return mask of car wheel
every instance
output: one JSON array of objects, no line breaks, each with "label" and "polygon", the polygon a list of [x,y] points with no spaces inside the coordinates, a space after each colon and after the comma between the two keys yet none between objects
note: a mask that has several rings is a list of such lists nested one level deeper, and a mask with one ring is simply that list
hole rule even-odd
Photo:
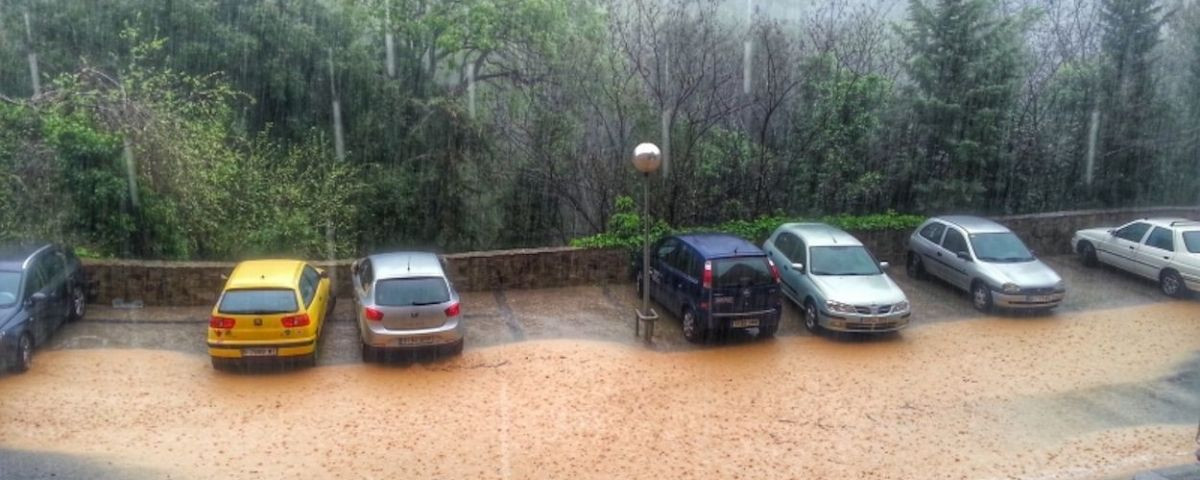
[{"label": "car wheel", "polygon": [[689,308],[685,308],[683,314],[681,321],[684,336],[687,341],[694,343],[700,343],[704,341],[705,337],[704,327],[700,324],[693,311]]},{"label": "car wheel", "polygon": [[443,356],[456,356],[461,355],[464,348],[465,339],[461,339],[456,342],[442,347],[441,352]]},{"label": "car wheel", "polygon": [[804,322],[806,329],[813,333],[819,333],[821,329],[821,326],[819,322],[819,312],[813,300],[809,299],[804,303]]},{"label": "car wheel", "polygon": [[30,369],[32,364],[33,342],[31,335],[24,333],[18,340],[16,352],[16,358],[12,370],[17,373],[22,373],[26,372]]},{"label": "car wheel", "polygon": [[1089,242],[1081,242],[1081,243],[1078,249],[1078,253],[1084,266],[1090,267],[1094,267],[1098,265],[1098,260],[1094,246]]},{"label": "car wheel", "polygon": [[906,266],[906,273],[909,278],[919,280],[923,280],[927,277],[922,263],[918,255],[910,252]]},{"label": "car wheel", "polygon": [[778,330],[779,325],[777,321],[776,323],[759,327],[759,332],[758,337],[763,339],[767,338],[771,338],[775,336]]},{"label": "car wheel", "polygon": [[298,365],[303,367],[310,368],[316,367],[317,363],[317,355],[315,350],[314,352],[303,356],[299,357],[298,361]]},{"label": "car wheel", "polygon": [[218,357],[210,357],[211,363],[213,369],[219,371],[225,371],[230,369],[231,362],[227,359]]},{"label": "car wheel", "polygon": [[990,289],[982,282],[976,282],[972,288],[972,301],[973,305],[978,311],[987,313],[992,309],[992,297]]},{"label": "car wheel", "polygon": [[1161,274],[1160,279],[1160,287],[1163,293],[1171,297],[1180,298],[1187,292],[1181,277],[1176,271],[1168,270]]},{"label": "car wheel", "polygon": [[72,292],[70,310],[68,318],[69,321],[74,321],[82,319],[86,312],[86,294],[82,289],[77,287]]},{"label": "car wheel", "polygon": [[378,353],[376,349],[370,345],[363,343],[361,346],[362,361],[365,363],[371,363],[377,361]]}]

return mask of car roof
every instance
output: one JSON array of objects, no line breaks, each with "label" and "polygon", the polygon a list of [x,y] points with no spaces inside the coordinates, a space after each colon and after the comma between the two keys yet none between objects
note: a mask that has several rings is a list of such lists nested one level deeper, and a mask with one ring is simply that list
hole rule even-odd
[{"label": "car roof", "polygon": [[416,277],[441,277],[445,276],[439,257],[435,253],[414,251],[405,251],[376,254],[368,256],[376,279]]},{"label": "car roof", "polygon": [[298,260],[251,260],[239,263],[231,274],[226,286],[227,289],[257,288],[283,288],[294,289],[298,285],[301,272],[305,263]]},{"label": "car roof", "polygon": [[840,229],[824,223],[785,223],[781,228],[802,238],[807,246],[861,246],[862,244],[859,240],[850,234]]},{"label": "car roof", "polygon": [[981,217],[965,215],[950,215],[935,217],[935,219],[952,224],[970,233],[986,233],[1009,232],[1012,230],[994,221]]},{"label": "car roof", "polygon": [[716,258],[740,256],[760,256],[765,254],[760,248],[748,241],[735,235],[720,233],[694,233],[674,236],[684,243],[691,246],[705,258]]},{"label": "car roof", "polygon": [[1143,222],[1156,226],[1168,228],[1177,228],[1200,229],[1200,223],[1194,220],[1178,217],[1158,217],[1156,218],[1145,218],[1137,220]]},{"label": "car roof", "polygon": [[25,262],[38,251],[51,246],[49,243],[29,243],[27,244],[17,244],[0,246],[0,270],[11,271],[20,271],[24,269]]}]

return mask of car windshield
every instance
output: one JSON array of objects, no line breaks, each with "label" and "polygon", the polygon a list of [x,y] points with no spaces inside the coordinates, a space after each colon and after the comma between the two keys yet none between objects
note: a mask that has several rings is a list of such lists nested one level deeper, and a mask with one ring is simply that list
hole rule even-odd
[{"label": "car windshield", "polygon": [[1200,253],[1200,231],[1193,231],[1189,232],[1184,232],[1182,235],[1184,243],[1188,252],[1193,253]]},{"label": "car windshield", "polygon": [[0,306],[10,306],[16,303],[19,290],[21,276],[20,272],[6,271],[0,271]]},{"label": "car windshield", "polygon": [[218,311],[225,314],[268,314],[289,313],[297,311],[298,307],[295,291],[287,289],[242,289],[227,291],[222,297]]},{"label": "car windshield", "polygon": [[815,275],[841,276],[852,275],[876,275],[881,273],[878,263],[863,246],[823,246],[810,248],[810,272]]},{"label": "car windshield", "polygon": [[731,287],[742,287],[769,284],[774,282],[774,277],[770,270],[766,257],[757,256],[753,257],[741,257],[716,260],[713,265],[714,273],[714,288]]},{"label": "car windshield", "polygon": [[375,288],[375,304],[382,306],[396,306],[429,305],[447,302],[450,299],[446,281],[439,277],[419,277],[413,278],[385,279],[378,281]]},{"label": "car windshield", "polygon": [[998,263],[1012,263],[1034,261],[1033,255],[1018,237],[1010,232],[1001,232],[997,233],[983,233],[970,235],[970,241],[977,257],[980,261]]}]

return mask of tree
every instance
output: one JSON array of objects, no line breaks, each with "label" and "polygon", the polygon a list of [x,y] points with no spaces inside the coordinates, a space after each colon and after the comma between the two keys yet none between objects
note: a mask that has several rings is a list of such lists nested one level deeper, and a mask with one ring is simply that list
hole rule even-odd
[{"label": "tree", "polygon": [[1101,131],[1096,194],[1107,205],[1125,205],[1148,198],[1152,193],[1155,166],[1160,160],[1160,152],[1154,137],[1161,111],[1155,97],[1154,49],[1159,43],[1159,33],[1162,23],[1162,7],[1157,0],[1101,0],[1102,50],[1103,59],[1100,86]]},{"label": "tree", "polygon": [[938,0],[932,6],[921,0],[912,0],[909,5],[910,27],[901,34],[912,55],[906,70],[914,83],[913,98],[915,143],[910,154],[911,168],[908,173],[915,190],[909,194],[918,207],[926,210],[950,208],[984,210],[995,197],[999,169],[1007,159],[1004,147],[1011,108],[1022,67],[1022,45],[1020,39],[1024,18],[1000,16],[994,0]]}]

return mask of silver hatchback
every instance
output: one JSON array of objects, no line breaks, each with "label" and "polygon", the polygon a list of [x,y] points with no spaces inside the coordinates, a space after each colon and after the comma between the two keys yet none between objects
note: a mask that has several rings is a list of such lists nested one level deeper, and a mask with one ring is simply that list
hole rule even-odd
[{"label": "silver hatchback", "polygon": [[1058,274],[1038,259],[1011,230],[993,221],[978,217],[957,215],[931,218],[918,227],[911,235],[908,243],[907,272],[910,277],[917,279],[934,276],[971,293],[973,306],[980,311],[990,311],[993,307],[1049,310],[1059,305],[1065,297],[1065,284]]},{"label": "silver hatchback", "polygon": [[459,354],[463,348],[464,331],[458,295],[449,281],[438,255],[424,252],[395,252],[368,256],[355,262],[351,268],[357,306],[357,321],[361,338],[364,361],[372,361],[388,350],[436,347],[452,354]]}]

